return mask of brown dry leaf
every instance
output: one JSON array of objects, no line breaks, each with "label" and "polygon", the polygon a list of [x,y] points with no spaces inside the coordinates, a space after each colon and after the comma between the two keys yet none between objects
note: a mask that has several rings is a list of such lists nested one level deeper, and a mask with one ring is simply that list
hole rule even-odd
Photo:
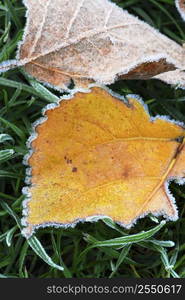
[{"label": "brown dry leaf", "polygon": [[72,99],[63,99],[55,109],[46,110],[46,119],[39,121],[35,124],[37,134],[33,134],[29,140],[29,144],[31,148],[29,156],[25,156],[25,161],[31,168],[26,173],[32,176],[27,178],[28,187],[22,191],[28,196],[24,203],[24,235],[29,237],[36,228],[47,226],[74,226],[77,222],[92,220],[93,217],[109,216],[115,221],[126,227],[133,225],[136,219],[151,212],[156,215],[163,215],[168,219],[177,220],[177,211],[168,187],[171,180],[175,180],[182,184],[185,176],[185,150],[184,141],[185,131],[181,124],[170,121],[165,118],[159,118],[151,119],[140,99],[133,95],[128,96],[128,102],[122,101],[117,96],[113,96],[107,91],[95,86],[90,93],[76,93]]},{"label": "brown dry leaf", "polygon": [[[105,84],[113,83],[117,78],[128,79],[140,79],[157,78],[171,84],[177,84],[183,88],[185,85],[185,76],[183,70],[185,66],[185,49],[173,41],[166,37],[150,26],[109,1],[105,0],[24,0],[27,10],[27,22],[23,41],[20,45],[17,58],[19,60],[12,62],[12,68],[16,65],[23,66],[28,73],[38,79],[55,87],[66,89],[72,78],[78,87],[85,86],[94,81]],[[11,65],[11,61],[10,64],[4,63],[0,68],[1,71],[6,71]]]}]

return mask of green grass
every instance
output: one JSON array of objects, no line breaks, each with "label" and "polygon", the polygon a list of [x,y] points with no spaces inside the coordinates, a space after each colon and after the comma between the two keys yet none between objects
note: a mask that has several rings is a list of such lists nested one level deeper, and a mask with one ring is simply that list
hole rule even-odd
[{"label": "green grass", "polygon": [[[171,184],[170,188],[177,201],[179,212],[179,221],[156,224],[157,219],[149,216],[138,221],[136,226],[129,230],[125,230],[107,219],[93,223],[82,223],[71,229],[59,229],[49,228],[41,229],[27,242],[20,232],[21,205],[23,198],[21,191],[24,184],[25,168],[22,163],[22,159],[27,151],[25,144],[31,130],[31,123],[41,116],[41,110],[47,103],[58,100],[59,93],[47,89],[33,80],[28,79],[21,70],[16,69],[0,75],[0,151],[0,217],[0,277],[32,277],[41,278],[52,277],[56,278],[85,277],[125,277],[150,278],[185,277],[185,187]],[[159,81],[150,80],[146,81],[119,81],[110,87],[124,96],[128,93],[139,94],[146,102],[152,115],[160,114],[168,115],[172,118],[185,122],[185,92],[171,87]],[[118,1],[116,3],[127,9],[178,42],[182,43],[185,38],[185,26],[177,12],[173,0],[128,0]],[[0,61],[16,57],[15,56],[17,42],[21,40],[25,21],[25,10],[20,0],[5,0],[0,2]]]}]

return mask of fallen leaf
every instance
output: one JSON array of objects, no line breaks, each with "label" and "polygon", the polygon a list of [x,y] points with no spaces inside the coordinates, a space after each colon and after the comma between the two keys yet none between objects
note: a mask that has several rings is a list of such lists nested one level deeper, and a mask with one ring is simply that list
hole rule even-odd
[{"label": "fallen leaf", "polygon": [[31,75],[41,81],[58,88],[66,89],[73,78],[77,87],[86,86],[91,82],[97,82],[105,84],[113,83],[117,78],[128,79],[144,79],[155,78],[160,79],[168,83],[185,87],[185,76],[183,71],[185,67],[185,49],[150,26],[109,1],[105,0],[42,0],[38,1],[32,0],[24,0],[27,10],[27,22],[23,40],[20,44],[16,61],[5,62],[0,67],[1,72],[8,70],[10,67],[21,66]]},{"label": "fallen leaf", "polygon": [[177,220],[177,210],[168,187],[171,179],[183,184],[185,175],[185,150],[184,141],[185,131],[182,124],[170,121],[165,117],[150,118],[147,108],[137,96],[129,95],[127,101],[112,95],[108,91],[96,86],[88,93],[78,92],[70,99],[63,99],[55,109],[51,104],[45,112],[45,118],[36,122],[35,131],[27,143],[31,148],[29,155],[24,158],[29,167],[27,171],[28,176],[26,180],[28,186],[22,191],[28,198],[24,201],[23,222],[25,235],[29,237],[36,228],[48,226],[74,226],[77,222],[92,220],[93,216],[98,218],[104,216],[110,217],[121,225],[127,227],[133,226],[137,218],[142,217],[150,212],[156,215],[163,215],[166,219]]}]

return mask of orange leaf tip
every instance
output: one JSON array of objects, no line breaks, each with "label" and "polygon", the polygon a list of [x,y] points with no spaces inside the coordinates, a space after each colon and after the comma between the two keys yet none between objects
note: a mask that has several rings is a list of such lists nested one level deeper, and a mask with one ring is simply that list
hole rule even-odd
[{"label": "orange leaf tip", "polygon": [[162,215],[169,220],[176,220],[178,216],[174,198],[169,189],[169,184],[173,179],[180,184],[184,184],[185,158],[184,140],[185,132],[183,123],[172,121],[165,117],[150,118],[147,108],[139,97],[135,95],[129,95],[125,98],[116,95],[104,88],[93,86],[91,91],[77,92],[69,97],[63,97],[59,103],[50,105],[44,110],[44,117],[36,122],[33,127],[33,133],[28,141],[29,154],[25,156],[24,163],[28,165],[26,181],[27,186],[22,190],[26,197],[24,204],[22,224],[24,228],[23,233],[27,238],[32,235],[35,229],[48,226],[63,227],[75,226],[79,221],[93,221],[107,216],[122,226],[129,228],[135,223],[137,219],[151,213],[157,216]]}]

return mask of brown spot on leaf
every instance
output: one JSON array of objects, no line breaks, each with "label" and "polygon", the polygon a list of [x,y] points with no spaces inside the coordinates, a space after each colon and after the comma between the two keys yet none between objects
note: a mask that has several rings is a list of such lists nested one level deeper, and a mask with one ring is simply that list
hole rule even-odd
[{"label": "brown spot on leaf", "polygon": [[122,176],[124,178],[128,178],[130,174],[130,169],[127,167],[125,167],[123,171]]},{"label": "brown spot on leaf", "polygon": [[72,160],[68,158],[66,157],[68,156],[64,156],[64,160],[65,159],[67,164],[72,164]]},{"label": "brown spot on leaf", "polygon": [[77,167],[73,167],[72,170],[72,172],[77,172],[78,168],[77,170]]}]

